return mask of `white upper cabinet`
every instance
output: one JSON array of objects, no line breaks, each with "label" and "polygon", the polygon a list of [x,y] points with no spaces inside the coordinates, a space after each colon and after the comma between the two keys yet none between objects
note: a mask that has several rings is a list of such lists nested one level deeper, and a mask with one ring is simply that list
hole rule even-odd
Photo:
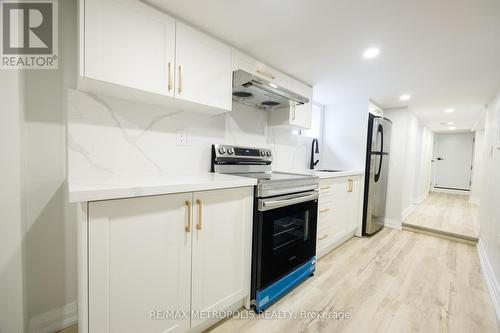
[{"label": "white upper cabinet", "polygon": [[133,88],[162,95],[173,96],[174,88],[171,84],[169,90],[169,64],[173,71],[175,52],[175,20],[140,3],[121,0],[85,0],[84,43],[84,60],[82,76],[127,87]]},{"label": "white upper cabinet", "polygon": [[272,82],[282,87],[287,89],[291,89],[291,78],[288,76],[272,68],[245,54],[233,48],[233,70],[241,69],[256,76]]},{"label": "white upper cabinet", "polygon": [[231,48],[224,44],[180,22],[177,22],[176,45],[176,82],[177,86],[176,93],[177,98],[188,101],[211,106],[227,110],[231,110],[232,104],[232,69]]},{"label": "white upper cabinet", "polygon": [[311,129],[312,111],[312,88],[296,80],[291,79],[291,85],[290,90],[303,96],[308,98],[309,102],[305,104],[296,106],[291,106],[288,108],[284,108],[270,111],[269,122],[270,126],[289,127],[305,129]]},{"label": "white upper cabinet", "polygon": [[161,105],[183,110],[209,114],[223,113],[232,110],[232,71],[231,48],[209,36],[200,32],[137,0],[81,0],[80,11],[80,75],[78,88],[85,91],[153,104]]},{"label": "white upper cabinet", "polygon": [[312,112],[312,88],[296,80],[292,80],[292,85],[291,90],[299,94],[308,98],[309,102],[305,104],[292,107],[290,121],[291,125],[302,128],[311,128]]},{"label": "white upper cabinet", "polygon": [[383,117],[384,115],[382,108],[378,107],[377,105],[370,101],[368,106],[369,112],[370,113],[376,116],[378,116]]}]

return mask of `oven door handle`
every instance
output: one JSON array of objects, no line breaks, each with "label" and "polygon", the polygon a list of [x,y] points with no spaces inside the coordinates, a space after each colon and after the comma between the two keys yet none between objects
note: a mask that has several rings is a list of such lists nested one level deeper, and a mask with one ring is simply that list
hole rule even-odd
[{"label": "oven door handle", "polygon": [[260,199],[259,202],[259,208],[258,206],[259,211],[264,211],[282,207],[300,203],[318,199],[318,192],[316,191],[311,194],[304,195],[298,196],[293,195],[287,196],[283,196],[282,199],[277,198],[269,199]]}]

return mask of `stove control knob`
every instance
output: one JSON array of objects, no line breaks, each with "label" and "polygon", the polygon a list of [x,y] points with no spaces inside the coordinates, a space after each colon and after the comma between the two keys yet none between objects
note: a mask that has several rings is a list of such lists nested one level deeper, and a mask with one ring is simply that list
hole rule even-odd
[{"label": "stove control knob", "polygon": [[220,147],[218,150],[219,153],[221,154],[225,154],[226,151],[224,147]]},{"label": "stove control knob", "polygon": [[261,156],[266,156],[266,152],[264,151],[262,151],[260,152]]},{"label": "stove control knob", "polygon": [[232,155],[234,152],[232,148],[228,148],[227,153],[230,155]]},{"label": "stove control knob", "polygon": [[267,151],[267,156],[270,157],[271,155],[271,151]]}]

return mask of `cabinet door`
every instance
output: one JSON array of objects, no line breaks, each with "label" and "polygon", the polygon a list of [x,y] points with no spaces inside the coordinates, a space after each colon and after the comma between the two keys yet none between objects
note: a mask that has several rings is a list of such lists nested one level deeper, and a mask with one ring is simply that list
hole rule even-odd
[{"label": "cabinet door", "polygon": [[292,88],[291,90],[310,99],[309,103],[293,107],[292,106],[290,123],[296,127],[307,128],[311,128],[312,112],[312,88],[296,80],[292,80]]},{"label": "cabinet door", "polygon": [[[349,213],[348,217],[349,217],[346,221],[346,229],[351,230],[361,226],[362,217],[363,201],[363,190],[362,177],[356,177],[348,178],[348,185],[347,202],[346,206]],[[349,181],[351,183],[349,186]]]},{"label": "cabinet door", "polygon": [[184,24],[177,22],[176,43],[176,81],[177,83],[176,98],[184,100],[228,110],[231,110],[232,104],[232,71],[231,48],[224,44]]},{"label": "cabinet door", "polygon": [[114,332],[118,333],[135,332],[153,333],[186,331],[190,326],[189,316],[177,319],[161,318],[157,320],[151,319],[151,311],[177,310],[181,312],[190,310],[191,248],[191,233],[185,230],[190,214],[186,201],[191,201],[192,194],[179,194],[118,200],[89,203],[89,332]]},{"label": "cabinet door", "polygon": [[335,178],[331,185],[332,193],[332,202],[333,200],[332,208],[333,212],[332,223],[333,221],[332,230],[332,239],[336,239],[344,234],[346,226],[346,222],[349,218],[349,209],[350,208],[346,207],[347,201],[347,189],[348,191],[347,179],[343,178]]},{"label": "cabinet door", "polygon": [[[249,295],[251,259],[251,225],[253,214],[253,199],[252,188],[238,188],[232,189],[197,192],[193,194],[194,214],[194,224],[192,266],[192,311],[217,311],[225,309],[239,300]],[[202,322],[193,318],[192,328]]]},{"label": "cabinet door", "polygon": [[84,62],[83,76],[132,88],[163,95],[172,96],[174,91],[173,79],[175,48],[175,20],[137,1],[123,0],[85,0],[84,33],[84,41],[83,50]]}]

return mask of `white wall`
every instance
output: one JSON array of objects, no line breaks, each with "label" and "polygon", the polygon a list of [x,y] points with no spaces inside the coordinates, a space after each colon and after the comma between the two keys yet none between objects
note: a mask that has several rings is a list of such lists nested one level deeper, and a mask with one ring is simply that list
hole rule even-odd
[{"label": "white wall", "polygon": [[354,103],[329,105],[325,107],[324,115],[323,134],[323,142],[322,149],[325,153],[321,155],[321,169],[327,169],[350,170],[365,170],[366,158],[366,148],[368,124],[368,109],[369,101],[363,101]]},{"label": "white wall", "polygon": [[431,163],[433,151],[433,145],[434,133],[428,128],[419,124],[417,140],[417,147],[416,172],[414,188],[414,203],[418,204],[424,201],[429,196],[431,177]]},{"label": "white wall", "polygon": [[402,195],[406,170],[405,164],[406,156],[407,129],[409,117],[407,109],[398,109],[398,110],[385,111],[385,116],[392,121],[391,144],[389,168],[387,193],[386,202],[386,219],[390,220],[393,225],[401,222],[402,208]]},{"label": "white wall", "polygon": [[484,135],[483,174],[480,192],[480,201],[478,218],[480,226],[480,251],[486,258],[487,263],[483,270],[487,274],[487,279],[493,292],[496,303],[497,316],[500,318],[500,222],[500,150],[497,146],[497,139],[500,134],[500,128],[498,128],[498,121],[500,105],[500,90],[497,95],[488,105],[486,112],[485,130]]},{"label": "white wall", "polygon": [[[59,70],[46,70],[0,71],[2,118],[0,131],[2,150],[0,166],[2,175],[0,241],[0,332],[23,332],[46,328],[65,317],[63,310],[76,301],[76,221],[72,216],[72,207],[67,203],[66,188],[66,151],[65,147],[66,115],[66,88],[74,85],[76,74],[76,16],[77,9],[75,0],[59,1]],[[52,329],[61,328],[56,325]]]},{"label": "white wall", "polygon": [[479,203],[480,198],[483,170],[484,146],[484,130],[479,130],[475,132],[475,136],[474,155],[473,160],[472,181],[470,194],[469,201],[472,203]]},{"label": "white wall", "polygon": [[420,125],[419,120],[412,111],[406,108],[384,111],[384,115],[392,121],[391,150],[389,169],[389,176],[387,193],[386,218],[391,225],[399,225],[409,213],[415,204],[419,202],[428,192],[429,166],[432,143],[432,134],[430,130]]},{"label": "white wall", "polygon": [[[66,183],[66,88],[76,86],[77,42],[77,0],[66,1],[59,1],[59,70],[28,70],[23,72],[22,87],[25,96],[22,132],[23,170],[23,220],[25,232],[24,238],[25,284],[26,314],[30,331],[49,325],[49,321],[58,321],[64,318],[63,314],[53,315],[48,321],[43,318],[52,311],[62,312],[68,309],[74,309],[77,296],[76,258],[76,219],[74,215],[74,207],[67,202]],[[67,316],[74,316],[74,310]]]},{"label": "white wall", "polygon": [[20,126],[22,107],[22,98],[20,88],[20,72],[13,70],[1,70],[0,75],[0,100],[2,105],[0,115],[0,171],[2,182],[0,193],[0,332],[23,332],[24,326],[24,318],[22,242],[21,189],[21,139]]},{"label": "white wall", "polygon": [[417,148],[421,146],[421,136],[419,136],[419,122],[416,116],[409,110],[407,113],[407,131],[406,129],[407,136],[405,148],[405,152],[406,156],[404,162],[399,160],[399,163],[404,163],[401,202],[402,220],[408,215],[409,211],[413,206],[415,201],[414,198],[415,181],[417,177],[417,155],[419,153]]}]

